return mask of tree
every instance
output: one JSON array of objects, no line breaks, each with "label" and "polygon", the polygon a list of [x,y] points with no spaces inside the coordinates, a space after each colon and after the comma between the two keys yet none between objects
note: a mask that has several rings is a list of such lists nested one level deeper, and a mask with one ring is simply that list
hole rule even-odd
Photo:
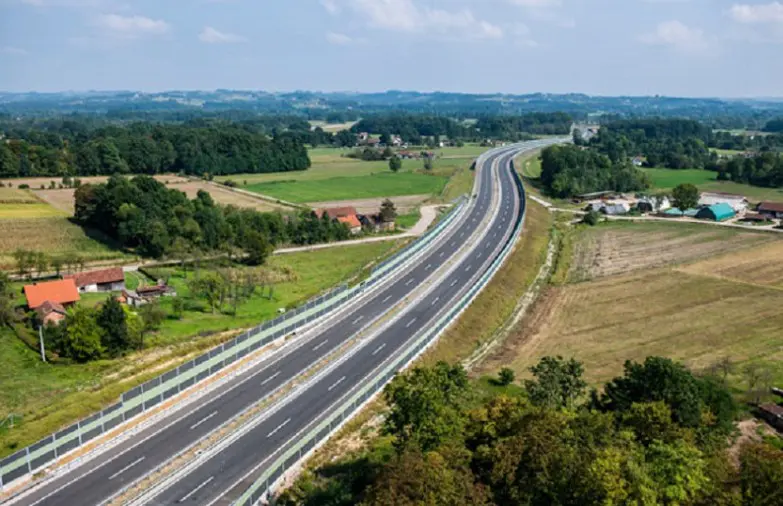
[{"label": "tree", "polygon": [[423,166],[424,170],[429,171],[433,170],[433,161],[431,156],[426,156],[425,158],[424,156]]},{"label": "tree", "polygon": [[766,443],[747,443],[742,446],[740,453],[740,480],[743,505],[754,506],[768,506],[783,504],[783,489],[781,485],[783,481],[783,452]]},{"label": "tree", "polygon": [[17,274],[21,277],[25,277],[29,275],[34,266],[31,256],[31,252],[22,249],[18,249],[14,251],[13,256],[15,260],[17,268]]},{"label": "tree", "polygon": [[87,362],[101,357],[104,352],[104,347],[101,340],[102,330],[96,320],[95,311],[91,308],[78,306],[69,310],[66,318],[65,329],[58,350],[59,354],[80,362]]},{"label": "tree", "polygon": [[55,271],[55,275],[59,277],[61,273],[64,263],[64,259],[60,256],[55,256],[51,258],[51,266],[54,271]]},{"label": "tree", "polygon": [[256,266],[263,265],[273,249],[265,236],[256,231],[250,231],[246,236],[244,242],[244,249],[247,256],[246,259],[248,264]]},{"label": "tree", "polygon": [[18,317],[16,309],[15,296],[11,287],[11,281],[7,273],[3,272],[0,272],[0,325],[9,325],[17,321]]},{"label": "tree", "polygon": [[677,186],[673,189],[673,206],[678,209],[684,212],[685,210],[693,208],[698,205],[699,199],[699,191],[697,187],[692,184],[684,183]]},{"label": "tree", "polygon": [[399,171],[402,167],[402,161],[396,154],[389,159],[389,169],[393,172],[395,173]]},{"label": "tree", "polygon": [[224,296],[225,292],[225,281],[218,273],[210,272],[198,278],[191,280],[188,285],[192,294],[198,297],[203,297],[207,302],[212,313],[219,307],[220,303]]},{"label": "tree", "polygon": [[140,349],[143,349],[144,345],[144,337],[147,332],[159,329],[166,316],[165,312],[156,301],[151,301],[146,304],[142,305],[139,310],[139,315],[142,321],[142,324],[140,336]]},{"label": "tree", "polygon": [[391,409],[384,423],[384,432],[395,437],[395,446],[400,452],[407,448],[416,448],[420,451],[426,452],[436,448],[459,432],[464,421],[461,409],[469,391],[467,374],[461,365],[451,366],[443,361],[430,368],[415,368],[411,372],[395,377],[384,391],[384,396]]},{"label": "tree", "polygon": [[601,216],[599,212],[591,210],[585,214],[581,222],[590,226],[594,226],[598,224],[601,220]]},{"label": "tree", "polygon": [[391,199],[386,199],[382,202],[380,210],[380,214],[382,221],[387,222],[392,222],[396,219],[397,215],[396,207]]},{"label": "tree", "polygon": [[524,386],[533,404],[552,409],[564,408],[569,409],[573,408],[576,401],[584,394],[587,384],[582,378],[583,370],[583,364],[572,358],[567,361],[561,356],[554,357],[548,356],[542,358],[539,363],[529,369],[536,379],[526,380]]},{"label": "tree", "polygon": [[514,382],[515,378],[515,374],[513,370],[507,367],[503,367],[499,372],[497,381],[499,385],[507,386]]},{"label": "tree", "polygon": [[183,277],[187,278],[186,261],[191,252],[190,243],[183,237],[176,237],[172,243],[168,251],[168,254],[180,262],[180,267],[183,272]]},{"label": "tree", "polygon": [[176,319],[181,319],[184,313],[185,305],[184,300],[178,296],[173,298],[171,302],[172,308],[172,313]]},{"label": "tree", "polygon": [[116,297],[110,294],[97,314],[96,321],[101,330],[101,342],[103,346],[110,355],[114,357],[118,356],[128,349],[131,341],[128,330],[125,311]]},{"label": "tree", "polygon": [[49,265],[49,260],[47,256],[44,252],[35,252],[34,259],[35,269],[38,275],[38,276],[42,276],[47,270]]}]

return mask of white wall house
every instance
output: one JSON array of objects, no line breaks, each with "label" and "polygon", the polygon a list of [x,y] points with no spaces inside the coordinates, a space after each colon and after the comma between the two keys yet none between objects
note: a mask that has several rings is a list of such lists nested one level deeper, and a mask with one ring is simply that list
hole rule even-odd
[{"label": "white wall house", "polygon": [[729,205],[738,214],[744,213],[748,208],[749,201],[744,196],[740,195],[712,192],[705,192],[700,195],[699,204],[701,206],[709,206],[724,203]]}]

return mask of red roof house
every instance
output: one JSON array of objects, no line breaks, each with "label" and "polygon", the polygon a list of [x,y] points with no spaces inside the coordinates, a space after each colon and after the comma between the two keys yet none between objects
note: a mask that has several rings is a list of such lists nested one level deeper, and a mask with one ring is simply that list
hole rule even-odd
[{"label": "red roof house", "polygon": [[324,208],[320,209],[316,209],[315,212],[318,218],[322,218],[325,213],[332,219],[337,219],[343,217],[352,216],[350,215],[356,216],[357,212],[356,208],[352,206],[343,206],[345,207]]},{"label": "red roof house", "polygon": [[342,216],[337,218],[339,222],[347,225],[350,230],[352,234],[357,234],[361,232],[361,223],[356,215],[353,214],[348,216]]},{"label": "red roof house", "polygon": [[125,278],[123,269],[120,267],[106,269],[67,275],[63,276],[64,279],[73,279],[77,287],[80,292],[115,291],[121,291],[124,287]]},{"label": "red roof house", "polygon": [[60,280],[40,283],[31,285],[25,285],[23,289],[27,300],[27,304],[29,308],[34,310],[40,307],[47,301],[65,306],[76,302],[80,300],[80,296],[73,278]]}]

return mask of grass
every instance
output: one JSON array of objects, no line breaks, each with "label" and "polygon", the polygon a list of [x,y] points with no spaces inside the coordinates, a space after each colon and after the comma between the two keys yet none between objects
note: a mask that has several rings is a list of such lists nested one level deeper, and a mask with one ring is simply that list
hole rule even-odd
[{"label": "grass", "polygon": [[84,258],[89,261],[108,260],[122,258],[128,256],[121,251],[110,247],[111,241],[94,231],[88,231],[70,222],[67,218],[61,216],[42,218],[22,218],[10,220],[0,220],[0,268],[8,269],[14,267],[15,263],[12,255],[15,250],[20,249],[43,251],[49,254],[65,255]]},{"label": "grass", "polygon": [[421,212],[417,209],[412,212],[398,216],[395,221],[397,226],[406,229],[411,229],[421,218]]},{"label": "grass", "polygon": [[[275,316],[278,307],[291,307],[326,289],[363,271],[367,264],[387,254],[400,245],[398,240],[276,256],[270,259],[269,269],[289,272],[291,280],[277,284],[272,301],[258,294],[238,308],[237,316],[187,310],[181,320],[167,319],[160,330],[144,339],[149,349],[117,360],[102,360],[86,364],[42,364],[37,354],[26,346],[8,330],[0,330],[0,386],[0,420],[13,413],[24,417],[17,427],[0,435],[0,456],[12,453],[15,449],[34,442],[61,427],[85,416],[114,401],[124,391],[190,358],[196,353],[229,337],[220,331],[249,327]],[[170,280],[187,299],[186,283],[178,274]],[[161,299],[163,308],[170,312],[171,299]],[[107,294],[96,294],[100,300],[105,300]]]},{"label": "grass", "polygon": [[0,187],[0,204],[30,204],[41,203],[29,190],[22,190],[4,187]]},{"label": "grass", "polygon": [[473,189],[475,180],[475,172],[468,167],[465,167],[458,169],[445,186],[438,200],[445,203],[449,203],[462,195],[470,195]]},{"label": "grass", "polygon": [[61,217],[68,216],[64,212],[44,203],[2,203],[0,206],[0,220],[13,220],[31,218],[42,218]]},{"label": "grass", "polygon": [[757,202],[765,200],[783,201],[783,188],[768,188],[727,181],[717,181],[715,172],[696,169],[689,169],[679,170],[660,168],[643,169],[651,178],[654,190],[669,191],[679,184],[688,183],[696,185],[702,191],[712,191],[741,194],[745,196],[752,202]]},{"label": "grass", "polygon": [[491,366],[486,372],[493,373],[503,366],[511,366],[519,377],[527,377],[529,367],[546,355],[572,356],[585,363],[587,379],[596,387],[622,372],[624,360],[640,361],[651,355],[667,356],[684,363],[694,370],[704,370],[725,356],[737,364],[737,371],[729,379],[737,393],[745,387],[739,370],[744,363],[759,362],[770,366],[776,381],[783,381],[783,352],[779,337],[783,331],[783,267],[773,259],[783,256],[783,240],[750,232],[706,231],[688,227],[678,230],[675,224],[637,224],[621,226],[612,225],[581,229],[575,236],[568,283],[548,289],[538,302],[534,311],[516,329],[504,348],[489,360]]},{"label": "grass", "polygon": [[437,194],[441,192],[448,181],[448,177],[434,174],[404,172],[395,174],[389,172],[359,177],[337,177],[324,180],[312,181],[292,180],[253,184],[246,187],[247,190],[266,195],[283,200],[297,203],[382,197],[391,196],[430,194]]},{"label": "grass", "polygon": [[455,323],[448,329],[435,346],[422,358],[427,364],[442,360],[453,362],[467,358],[481,345],[487,341],[500,326],[511,316],[519,298],[523,295],[535,278],[545,260],[549,241],[552,218],[549,212],[535,202],[527,201],[528,208],[524,231],[511,255],[489,284]]}]

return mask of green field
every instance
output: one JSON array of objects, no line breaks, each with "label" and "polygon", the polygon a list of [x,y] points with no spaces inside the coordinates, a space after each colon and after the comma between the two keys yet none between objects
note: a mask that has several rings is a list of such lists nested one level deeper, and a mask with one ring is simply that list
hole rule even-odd
[{"label": "green field", "polygon": [[[192,357],[195,353],[229,338],[223,331],[249,327],[276,316],[279,307],[291,308],[322,291],[362,272],[367,266],[400,246],[401,241],[387,241],[276,256],[270,258],[267,270],[287,278],[276,284],[272,301],[258,292],[238,308],[236,316],[199,310],[203,303],[189,298],[186,281],[179,270],[172,268],[170,281],[187,304],[182,319],[167,318],[160,330],[145,337],[146,351],[114,360],[102,360],[85,364],[43,364],[36,352],[27,347],[7,328],[0,329],[0,404],[0,421],[12,413],[23,417],[14,429],[0,431],[0,457],[12,453],[15,449],[28,444],[114,401],[124,391]],[[90,294],[86,303],[93,304],[106,298],[107,294]],[[170,314],[172,298],[163,298],[160,305]]]},{"label": "green field", "polygon": [[777,201],[783,201],[783,188],[768,188],[727,181],[718,181],[714,172],[705,170],[691,169],[680,170],[657,168],[643,169],[651,178],[653,185],[653,190],[669,191],[679,184],[688,183],[694,184],[702,191],[733,193],[743,195],[753,203],[766,200]]},{"label": "green field", "polygon": [[266,183],[249,184],[245,189],[286,201],[299,203],[383,197],[390,196],[429,194],[439,194],[448,181],[448,177],[432,174],[404,172],[395,174],[389,172],[359,177],[339,177],[316,181],[296,180],[279,181]]}]

